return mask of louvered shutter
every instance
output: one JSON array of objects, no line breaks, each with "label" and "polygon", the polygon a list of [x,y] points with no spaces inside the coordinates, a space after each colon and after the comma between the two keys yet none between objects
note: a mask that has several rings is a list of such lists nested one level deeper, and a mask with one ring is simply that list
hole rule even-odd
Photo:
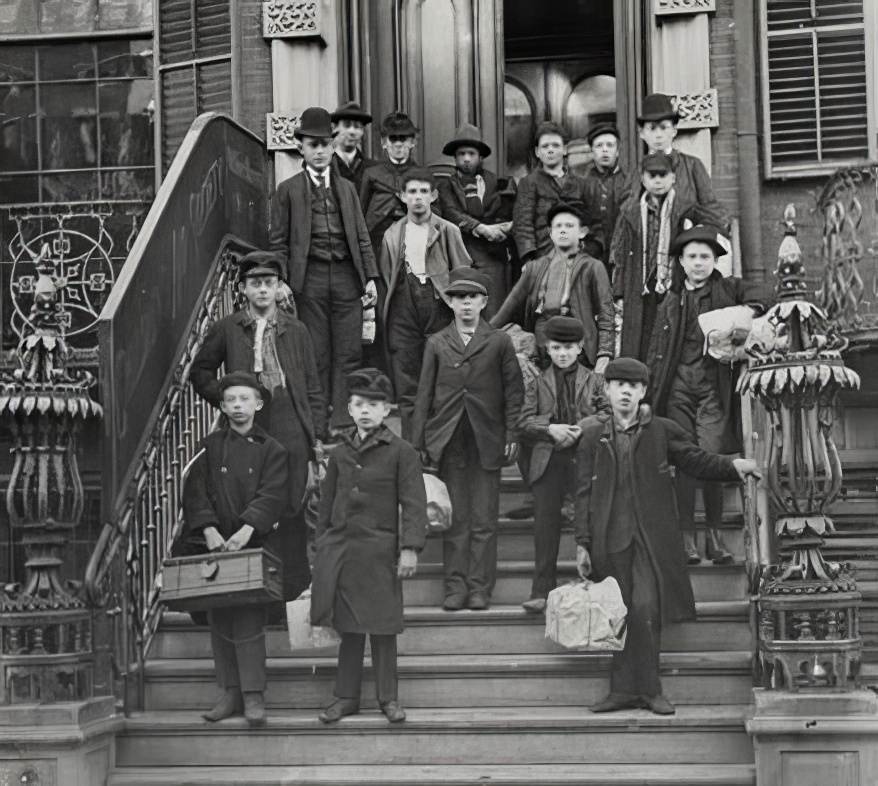
[{"label": "louvered shutter", "polygon": [[206,111],[220,111],[233,114],[231,13],[233,0],[158,0],[158,59],[162,172],[166,172],[189,127],[197,115]]},{"label": "louvered shutter", "polygon": [[767,175],[810,174],[868,160],[874,156],[874,130],[870,128],[871,76],[868,72],[867,40],[863,1],[837,0],[765,0],[762,7],[763,43],[763,113]]}]

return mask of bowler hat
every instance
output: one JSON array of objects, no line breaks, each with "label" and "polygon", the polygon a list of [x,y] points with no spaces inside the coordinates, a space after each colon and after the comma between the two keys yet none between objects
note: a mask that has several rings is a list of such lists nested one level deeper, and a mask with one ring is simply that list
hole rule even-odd
[{"label": "bowler hat", "polygon": [[606,134],[611,134],[620,140],[620,134],[618,128],[612,123],[600,123],[591,128],[588,132],[586,138],[589,145],[591,146],[596,138]]},{"label": "bowler hat", "polygon": [[459,267],[452,270],[449,275],[449,282],[445,289],[445,295],[451,295],[474,294],[488,295],[488,279],[483,273],[471,267]]},{"label": "bowler hat", "polygon": [[721,231],[717,228],[705,225],[696,225],[682,232],[675,237],[669,248],[669,254],[672,256],[681,256],[686,245],[691,242],[699,242],[704,243],[711,247],[714,253],[717,257],[725,255],[727,251],[720,243],[717,238],[717,234]]},{"label": "bowler hat", "polygon": [[442,151],[443,155],[454,156],[458,148],[466,146],[473,147],[477,149],[482,157],[485,158],[491,155],[491,149],[482,139],[482,135],[480,129],[474,125],[468,123],[464,123],[456,130],[454,138],[445,144]]},{"label": "bowler hat", "polygon": [[322,138],[327,137],[331,137],[333,134],[329,112],[325,109],[321,107],[309,107],[302,112],[298,126],[294,129],[294,137],[299,138],[306,136]]},{"label": "bowler hat", "polygon": [[344,119],[360,121],[365,124],[372,123],[372,116],[367,112],[355,101],[350,101],[340,105],[334,110],[330,116],[331,121],[334,123]]},{"label": "bowler hat", "polygon": [[229,387],[247,387],[256,390],[265,403],[269,402],[271,398],[271,394],[259,381],[255,374],[243,371],[236,371],[225,374],[220,380],[218,384],[221,396]]},{"label": "bowler hat", "polygon": [[547,221],[550,227],[554,217],[562,213],[568,213],[576,216],[579,220],[582,226],[586,226],[584,207],[581,203],[573,202],[566,202],[560,201],[551,206],[547,212]]},{"label": "bowler hat", "polygon": [[606,381],[617,380],[648,385],[649,381],[649,371],[646,365],[637,359],[630,357],[619,357],[609,362],[604,371],[604,377]]},{"label": "bowler hat", "polygon": [[369,367],[351,372],[347,376],[348,393],[350,397],[355,395],[374,400],[390,401],[392,397],[392,388],[391,383],[387,376],[377,369]]},{"label": "bowler hat", "polygon": [[559,315],[552,317],[545,323],[544,334],[547,341],[555,341],[563,343],[574,343],[582,341],[584,337],[584,328],[583,324],[580,320],[573,317]]},{"label": "bowler hat", "polygon": [[236,262],[239,268],[239,280],[254,276],[271,275],[282,276],[283,270],[283,264],[275,252],[259,250],[255,250],[247,253]]},{"label": "bowler hat", "polygon": [[380,136],[413,136],[417,134],[419,129],[414,125],[408,115],[402,112],[396,111],[389,114],[381,121],[380,132]]},{"label": "bowler hat", "polygon": [[645,96],[642,102],[641,109],[637,119],[640,124],[650,121],[657,122],[664,119],[670,119],[676,122],[679,120],[679,115],[671,100],[671,96],[659,93],[656,93]]},{"label": "bowler hat", "polygon": [[641,167],[641,172],[652,172],[665,173],[673,171],[673,163],[670,157],[664,151],[658,151],[647,154],[642,160]]}]

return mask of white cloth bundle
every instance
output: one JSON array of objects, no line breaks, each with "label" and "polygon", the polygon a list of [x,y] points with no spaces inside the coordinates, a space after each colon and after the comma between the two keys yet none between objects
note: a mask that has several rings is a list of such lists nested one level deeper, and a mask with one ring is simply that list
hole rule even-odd
[{"label": "white cloth bundle", "polygon": [[624,647],[626,635],[625,620],[627,612],[618,584],[614,578],[608,577],[600,582],[589,582],[569,583],[551,591],[547,598],[545,636],[565,648],[580,651],[621,651]]}]

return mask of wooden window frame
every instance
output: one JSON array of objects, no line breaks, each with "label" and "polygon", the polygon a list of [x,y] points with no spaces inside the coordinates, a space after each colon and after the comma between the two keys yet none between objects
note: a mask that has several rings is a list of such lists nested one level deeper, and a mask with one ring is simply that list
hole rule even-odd
[{"label": "wooden window frame", "polygon": [[[803,178],[827,175],[843,167],[861,165],[878,159],[878,106],[876,65],[878,51],[878,3],[862,0],[865,54],[866,113],[868,122],[866,156],[802,164],[776,166],[772,164],[772,145],[771,106],[769,84],[768,51],[769,38],[779,38],[799,36],[808,28],[768,31],[768,0],[758,0],[760,51],[760,74],[762,117],[762,142],[765,179]],[[857,30],[860,26],[847,23],[842,25],[822,26],[821,30]],[[818,146],[821,139],[818,131]]]}]

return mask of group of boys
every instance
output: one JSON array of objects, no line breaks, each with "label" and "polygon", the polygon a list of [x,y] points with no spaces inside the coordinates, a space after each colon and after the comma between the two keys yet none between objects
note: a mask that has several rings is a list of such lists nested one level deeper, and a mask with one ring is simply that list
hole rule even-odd
[{"label": "group of boys", "polygon": [[[719,455],[733,427],[731,372],[704,356],[699,314],[737,302],[760,306],[738,279],[724,279],[715,269],[728,226],[700,160],[671,149],[678,119],[668,96],[647,96],[639,121],[647,147],[639,187],[619,166],[619,132],[601,124],[588,135],[595,158],[583,178],[565,168],[566,134],[559,125],[542,124],[534,137],[538,168],[513,188],[482,166],[491,151],[476,127],[464,125],[442,151],[455,159],[455,171],[438,181],[411,158],[418,130],[404,113],[394,112],[381,122],[382,162],[368,161],[359,148],[370,116],[352,101],[331,114],[318,106],[303,111],[298,130],[304,169],[278,186],[271,205],[271,250],[252,252],[240,260],[238,287],[246,306],[212,326],[192,368],[195,391],[225,412],[228,427],[208,437],[186,485],[186,537],[211,550],[267,545],[284,557],[284,598],[293,599],[312,581],[312,623],[331,626],[342,636],[334,700],[319,716],[327,724],[358,711],[365,635],[370,635],[379,704],[391,723],[406,718],[397,696],[396,635],[402,631],[401,579],[414,574],[427,527],[422,468],[438,473],[448,488],[454,516],[444,539],[444,609],[488,609],[495,582],[500,469],[518,459],[535,498],[535,573],[526,611],[539,613],[554,586],[564,497],[575,492],[577,561],[581,575],[616,577],[628,609],[628,646],[614,657],[610,694],[595,711],[641,706],[673,713],[657,679],[661,621],[689,618],[695,611],[684,563],[700,559],[694,545],[694,478],[725,482],[756,471],[751,462]],[[223,697],[204,717],[212,722],[241,712],[254,726],[264,722],[264,616],[233,609],[211,611],[209,622]],[[303,507],[310,461],[326,457],[328,440],[334,441],[321,491],[313,565],[308,565]],[[507,323],[534,333],[541,372],[525,385]],[[379,346],[364,369],[362,334],[364,308],[379,312]],[[717,502],[706,493],[713,560],[731,558],[716,534]],[[384,423],[395,399],[401,422],[401,438]],[[280,306],[287,282],[299,316]],[[659,416],[641,407],[648,384]],[[685,536],[678,529],[674,494],[680,499]],[[622,356],[615,350],[620,313]],[[657,517],[654,494],[667,509]],[[524,265],[513,282],[516,256]]]}]

